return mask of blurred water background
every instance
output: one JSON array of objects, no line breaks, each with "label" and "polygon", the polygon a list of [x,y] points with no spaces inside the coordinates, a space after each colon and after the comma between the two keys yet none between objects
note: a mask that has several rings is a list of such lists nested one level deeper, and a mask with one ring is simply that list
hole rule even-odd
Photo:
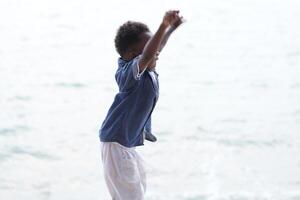
[{"label": "blurred water background", "polygon": [[98,130],[117,91],[117,86],[114,79],[118,56],[114,49],[113,41],[117,27],[128,19],[147,23],[152,31],[156,30],[165,11],[171,8],[179,8],[187,21],[170,39],[160,58],[157,69],[160,75],[160,98],[153,116],[153,130],[159,141],[154,144],[146,143],[140,150],[149,166],[147,200],[300,200],[300,11],[300,2],[296,0],[234,0],[146,1],[44,0],[0,0],[0,200],[108,200],[109,196],[104,182],[100,157]]}]

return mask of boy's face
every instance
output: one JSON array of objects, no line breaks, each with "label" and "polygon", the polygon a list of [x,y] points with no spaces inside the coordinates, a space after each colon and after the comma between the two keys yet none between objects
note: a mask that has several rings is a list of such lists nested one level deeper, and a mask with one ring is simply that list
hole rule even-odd
[{"label": "boy's face", "polygon": [[133,58],[141,54],[142,53],[145,46],[148,41],[152,36],[152,33],[150,32],[145,32],[140,35],[140,41],[137,43],[131,46],[131,53],[130,51],[132,58]]}]

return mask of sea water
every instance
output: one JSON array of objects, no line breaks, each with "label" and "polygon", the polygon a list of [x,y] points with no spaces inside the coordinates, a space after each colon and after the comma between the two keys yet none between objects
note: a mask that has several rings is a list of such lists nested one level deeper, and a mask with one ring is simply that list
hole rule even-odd
[{"label": "sea water", "polygon": [[180,9],[187,22],[174,33],[160,56],[157,66],[160,82],[160,98],[153,114],[153,131],[159,140],[155,144],[146,142],[145,146],[137,148],[143,156],[148,166],[147,200],[300,200],[300,4],[297,0],[261,0],[149,1],[91,1],[76,0],[72,1],[56,0],[0,0],[0,200],[110,200],[103,176],[98,135],[98,130],[118,89],[114,79],[118,56],[114,48],[114,36],[119,25],[128,20],[142,21],[148,24],[152,32],[156,30],[166,10],[176,8]]}]

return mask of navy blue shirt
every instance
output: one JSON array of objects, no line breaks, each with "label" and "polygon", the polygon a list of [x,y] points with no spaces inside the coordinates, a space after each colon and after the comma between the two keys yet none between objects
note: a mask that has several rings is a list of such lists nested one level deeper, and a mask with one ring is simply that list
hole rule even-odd
[{"label": "navy blue shirt", "polygon": [[117,93],[104,121],[99,131],[100,139],[103,142],[117,142],[122,145],[128,147],[143,145],[144,139],[144,132],[151,132],[151,115],[157,101],[159,92],[158,75],[155,71],[144,70],[143,72],[139,72],[138,60],[141,57],[139,56],[127,62],[120,57],[118,61],[118,68],[115,77],[120,91]]}]

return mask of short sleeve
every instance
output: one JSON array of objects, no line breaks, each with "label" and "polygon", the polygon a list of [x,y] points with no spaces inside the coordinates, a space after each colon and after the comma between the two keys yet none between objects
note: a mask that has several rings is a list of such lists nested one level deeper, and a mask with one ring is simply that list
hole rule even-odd
[{"label": "short sleeve", "polygon": [[139,60],[141,56],[141,55],[135,58],[134,59],[132,64],[133,66],[132,65],[133,76],[135,79],[136,80],[140,80],[140,78],[143,74],[145,72],[146,68],[142,71],[140,73],[139,68]]},{"label": "short sleeve", "polygon": [[139,68],[139,62],[140,56],[138,56],[136,57],[130,61],[126,62],[122,61],[121,66],[120,65],[116,75],[116,79],[118,83],[119,87],[122,91],[127,91],[133,88],[141,78],[143,75],[146,69],[146,68],[142,71],[140,73]]}]

